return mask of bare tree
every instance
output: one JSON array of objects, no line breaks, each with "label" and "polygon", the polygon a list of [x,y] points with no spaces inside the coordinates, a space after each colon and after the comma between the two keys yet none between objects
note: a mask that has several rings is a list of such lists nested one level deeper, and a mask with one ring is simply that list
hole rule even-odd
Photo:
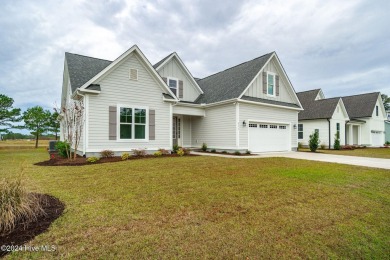
[{"label": "bare tree", "polygon": [[[83,131],[84,123],[84,107],[83,100],[71,100],[66,106],[62,107],[59,112],[58,110],[60,123],[63,130],[63,138],[65,142],[69,144],[69,147],[74,149],[73,155],[73,159],[77,158],[76,157],[76,152],[78,148]],[[72,155],[71,150],[67,149],[66,153],[67,153],[69,159],[72,159]]]}]

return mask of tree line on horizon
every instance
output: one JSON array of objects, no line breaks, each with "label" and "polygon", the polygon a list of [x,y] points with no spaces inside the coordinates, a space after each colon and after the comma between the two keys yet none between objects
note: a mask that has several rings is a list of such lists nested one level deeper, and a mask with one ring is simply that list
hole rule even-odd
[{"label": "tree line on horizon", "polygon": [[[29,108],[22,113],[21,109],[13,107],[14,99],[3,94],[0,94],[0,134],[2,141],[6,138],[24,137],[28,137],[28,135],[14,133],[9,129],[25,129],[29,130],[33,138],[35,138],[35,148],[39,147],[38,146],[39,138],[43,136],[44,133],[51,133],[57,141],[60,127],[60,123],[58,119],[59,114],[55,111],[46,110],[40,106],[36,106]],[[23,122],[23,125],[14,125],[19,122]]]}]

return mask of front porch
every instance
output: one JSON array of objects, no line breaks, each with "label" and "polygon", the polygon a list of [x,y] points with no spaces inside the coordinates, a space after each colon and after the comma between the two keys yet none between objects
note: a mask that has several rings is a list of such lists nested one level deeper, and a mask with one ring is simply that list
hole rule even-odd
[{"label": "front porch", "polygon": [[348,122],[346,126],[346,144],[349,145],[360,145],[362,144],[361,140],[361,136],[362,126],[365,122],[366,121],[358,120],[354,120],[349,122]]}]

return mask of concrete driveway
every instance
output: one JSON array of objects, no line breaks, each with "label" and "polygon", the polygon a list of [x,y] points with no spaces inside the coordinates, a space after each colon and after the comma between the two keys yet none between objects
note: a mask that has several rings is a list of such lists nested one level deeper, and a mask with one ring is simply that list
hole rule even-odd
[{"label": "concrete driveway", "polygon": [[369,167],[375,168],[390,169],[390,159],[372,158],[367,157],[347,156],[341,155],[325,154],[305,152],[290,152],[286,153],[265,154],[261,157],[284,157],[288,158],[309,160],[327,162],[344,164]]},{"label": "concrete driveway", "polygon": [[345,164],[351,165],[368,167],[386,169],[390,169],[390,159],[373,158],[365,157],[347,156],[341,155],[325,154],[305,152],[289,152],[271,153],[267,153],[255,154],[248,156],[240,156],[206,153],[192,152],[193,154],[209,156],[223,157],[227,158],[246,159],[262,158],[273,157],[281,157],[307,160],[327,162]]}]

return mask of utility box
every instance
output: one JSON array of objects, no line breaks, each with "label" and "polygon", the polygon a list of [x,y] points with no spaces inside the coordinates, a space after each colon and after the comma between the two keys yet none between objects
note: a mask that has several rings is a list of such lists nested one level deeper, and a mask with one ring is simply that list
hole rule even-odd
[{"label": "utility box", "polygon": [[49,153],[50,160],[58,159],[59,157],[58,152],[56,148],[56,143],[58,142],[54,140],[50,140],[52,141],[49,141],[48,153]]}]

